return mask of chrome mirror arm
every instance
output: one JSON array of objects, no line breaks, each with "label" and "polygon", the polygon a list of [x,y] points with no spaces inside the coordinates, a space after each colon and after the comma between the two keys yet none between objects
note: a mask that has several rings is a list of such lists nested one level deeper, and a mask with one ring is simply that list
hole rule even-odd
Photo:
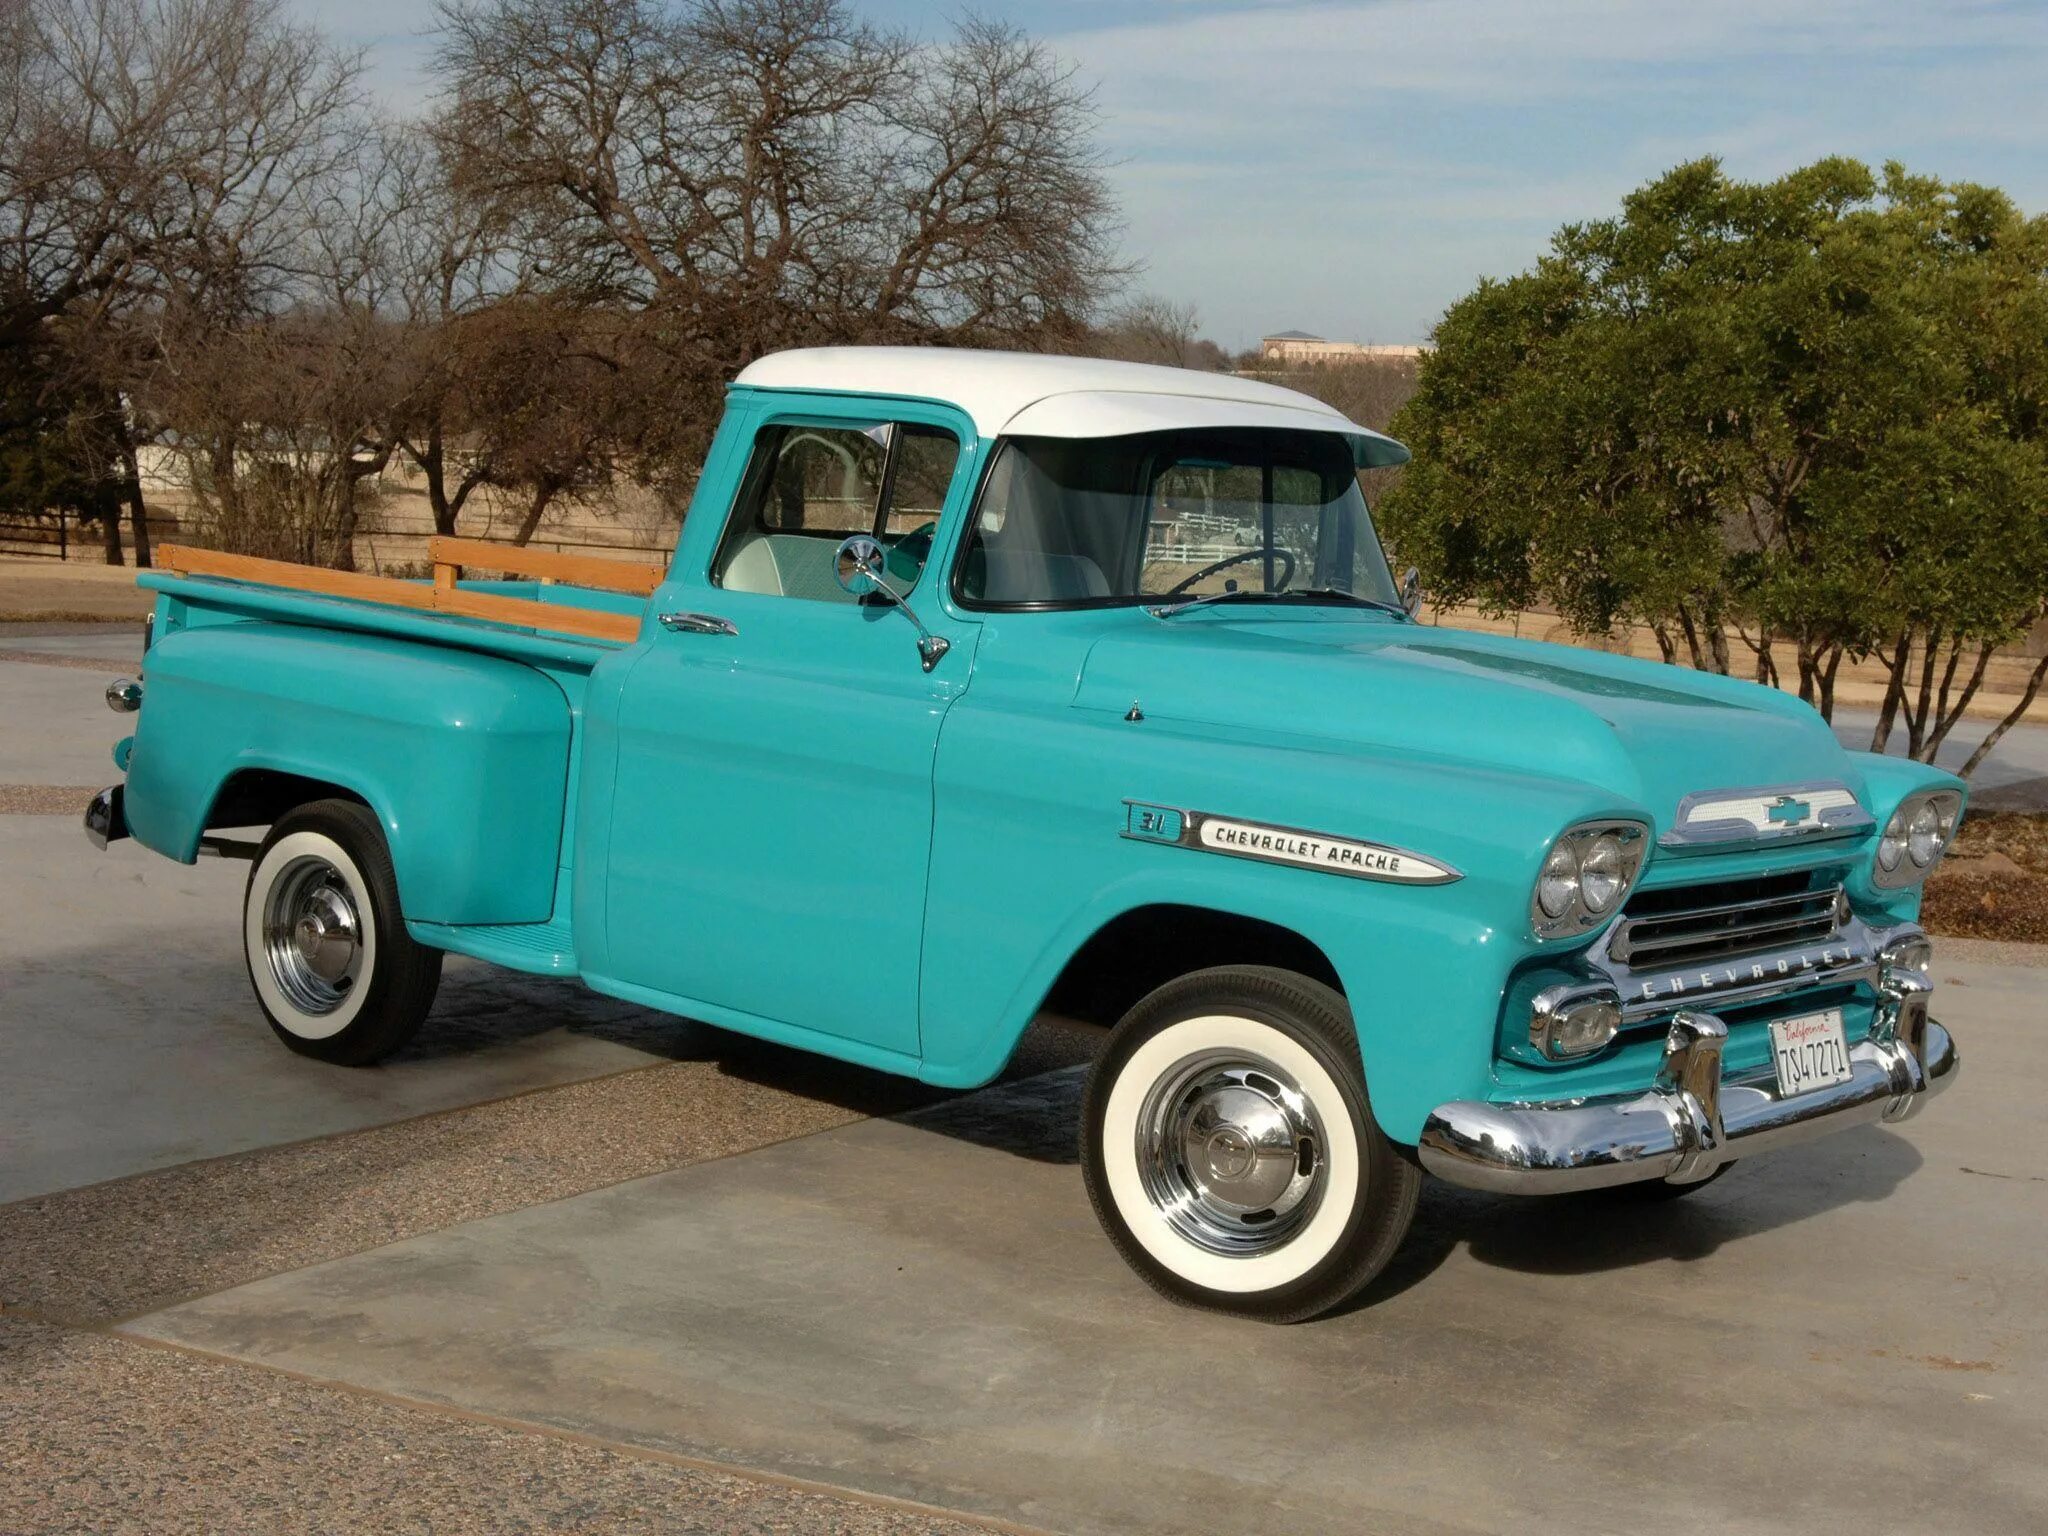
[{"label": "chrome mirror arm", "polygon": [[918,634],[917,646],[924,671],[931,672],[950,649],[950,641],[930,632],[904,597],[889,586],[882,571],[864,560],[860,569],[874,584],[874,591],[896,606],[912,623]]},{"label": "chrome mirror arm", "polygon": [[930,673],[951,648],[949,641],[930,632],[902,595],[889,586],[885,573],[883,548],[873,536],[856,534],[843,540],[835,555],[835,576],[843,590],[860,599],[876,593],[902,611],[916,629],[918,636],[917,648],[925,671]]}]

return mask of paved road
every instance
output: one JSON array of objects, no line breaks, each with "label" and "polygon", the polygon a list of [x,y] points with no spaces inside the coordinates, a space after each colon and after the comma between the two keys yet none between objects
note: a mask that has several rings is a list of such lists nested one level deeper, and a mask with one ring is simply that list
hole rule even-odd
[{"label": "paved road", "polygon": [[656,1027],[650,1015],[582,991],[469,963],[450,963],[433,1025],[397,1063],[369,1073],[322,1066],[285,1053],[254,1009],[239,947],[238,916],[246,864],[211,859],[183,867],[124,842],[99,855],[68,816],[0,816],[0,895],[11,915],[0,927],[0,1077],[10,1112],[0,1117],[0,1203],[176,1163],[347,1130],[651,1064],[679,1031]]},{"label": "paved road", "polygon": [[[2014,726],[1972,777],[1972,801],[1981,808],[2048,811],[2048,726]],[[1994,723],[1967,719],[1955,730],[1936,757],[1939,766],[1958,772]],[[1857,750],[1869,750],[1877,721],[1876,713],[1840,712],[1834,722],[1836,735],[1845,745]],[[1895,728],[1889,750],[1903,753],[1905,742],[1904,728]]]}]

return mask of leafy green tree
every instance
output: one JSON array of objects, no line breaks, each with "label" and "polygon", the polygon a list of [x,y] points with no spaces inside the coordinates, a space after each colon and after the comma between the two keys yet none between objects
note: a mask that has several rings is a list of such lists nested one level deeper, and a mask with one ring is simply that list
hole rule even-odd
[{"label": "leafy green tree", "polygon": [[1981,688],[1994,652],[2041,616],[2048,585],[2048,443],[2042,431],[2048,324],[2048,221],[2024,218],[2002,194],[1831,158],[1762,185],[1731,181],[1711,159],[1682,166],[1625,198],[1620,217],[1563,228],[1532,272],[1481,286],[1446,313],[1414,398],[1395,425],[1418,455],[1382,508],[1390,537],[1444,599],[1502,613],[1547,600],[1581,633],[1644,624],[1668,660],[1790,685],[1829,716],[1842,661],[1877,655],[1892,677],[1877,742],[1903,719],[1912,754],[1931,758]]}]

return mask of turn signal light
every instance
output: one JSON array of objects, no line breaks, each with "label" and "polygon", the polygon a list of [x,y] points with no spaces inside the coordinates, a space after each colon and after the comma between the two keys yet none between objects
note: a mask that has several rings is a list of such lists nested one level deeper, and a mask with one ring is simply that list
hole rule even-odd
[{"label": "turn signal light", "polygon": [[1531,1008],[1530,1037],[1534,1047],[1551,1060],[1566,1060],[1590,1055],[1607,1047],[1618,1034],[1623,1021],[1619,995],[1611,991],[1557,987],[1538,994]]}]

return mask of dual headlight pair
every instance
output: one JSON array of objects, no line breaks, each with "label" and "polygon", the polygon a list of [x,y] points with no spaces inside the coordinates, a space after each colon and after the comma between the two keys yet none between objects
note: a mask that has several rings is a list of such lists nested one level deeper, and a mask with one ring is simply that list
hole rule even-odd
[{"label": "dual headlight pair", "polygon": [[1532,892],[1530,908],[1532,924],[1539,937],[1552,938],[1582,933],[1603,923],[1621,907],[1643,865],[1646,848],[1646,829],[1634,822],[1601,821],[1569,828],[1553,845],[1542,866]]},{"label": "dual headlight pair", "polygon": [[1924,880],[1953,839],[1962,803],[1961,795],[1952,790],[1925,791],[1906,797],[1890,817],[1877,844],[1872,878],[1875,885],[1886,888],[1908,887]]}]

